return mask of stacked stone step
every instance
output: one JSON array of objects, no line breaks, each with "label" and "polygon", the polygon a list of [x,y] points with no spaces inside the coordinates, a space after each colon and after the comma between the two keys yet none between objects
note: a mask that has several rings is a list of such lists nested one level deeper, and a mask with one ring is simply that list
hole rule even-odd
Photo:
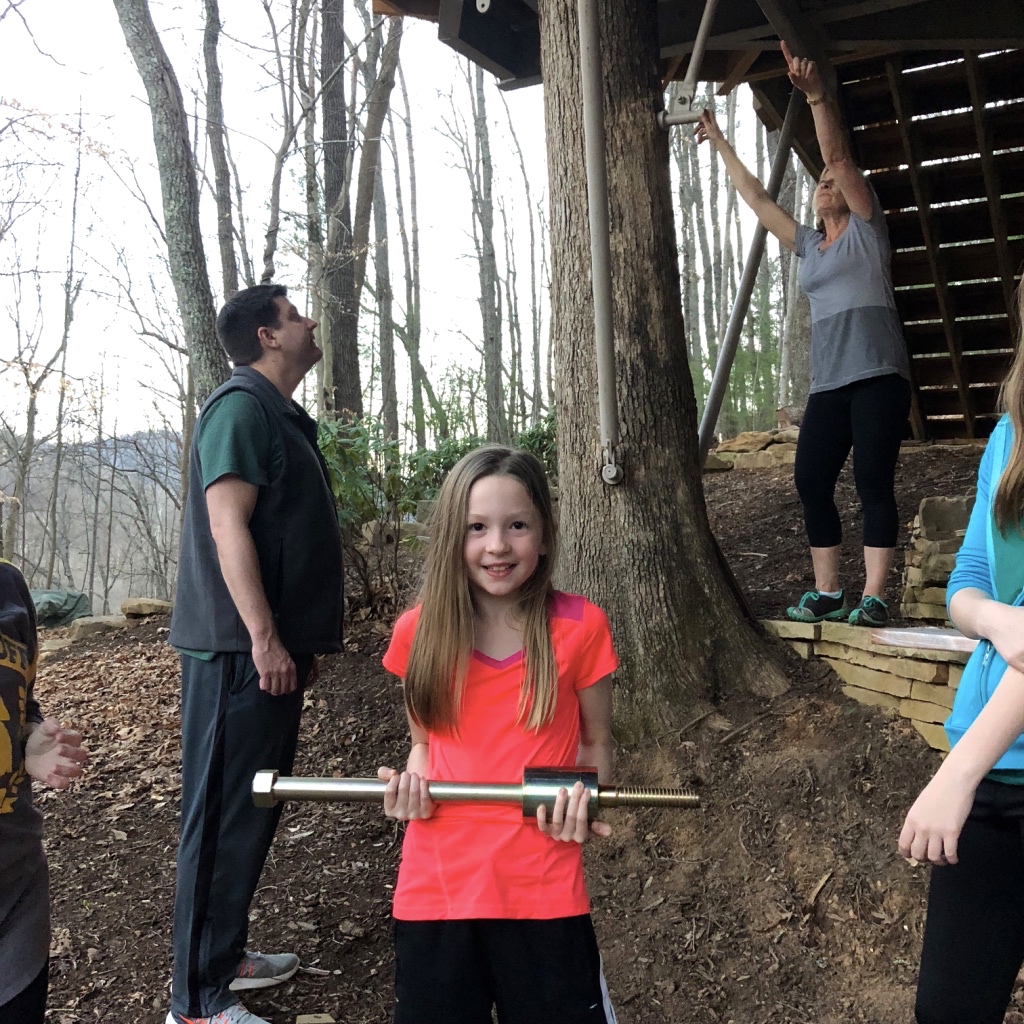
[{"label": "stacked stone step", "polygon": [[764,431],[749,431],[741,433],[734,438],[722,441],[711,454],[715,457],[715,464],[709,464],[705,469],[718,468],[753,469],[771,468],[794,463],[799,431],[797,427]]},{"label": "stacked stone step", "polygon": [[[870,630],[841,623],[801,623],[767,620],[762,623],[768,630],[785,641],[803,657],[821,657],[832,667],[842,681],[844,694],[859,702],[888,709],[909,721],[932,748],[947,752],[949,748],[942,724],[948,716],[971,648],[976,642],[962,636],[953,629]],[[915,634],[929,634],[923,642],[945,642],[955,649],[916,646]],[[889,643],[879,642],[879,637],[888,637]],[[900,642],[899,634],[907,638]]]},{"label": "stacked stone step", "polygon": [[911,528],[911,542],[905,558],[900,614],[906,619],[944,622],[947,620],[946,605],[946,589],[949,576],[955,564],[955,556],[962,542],[973,502],[971,495],[950,497],[934,497],[923,499]]}]

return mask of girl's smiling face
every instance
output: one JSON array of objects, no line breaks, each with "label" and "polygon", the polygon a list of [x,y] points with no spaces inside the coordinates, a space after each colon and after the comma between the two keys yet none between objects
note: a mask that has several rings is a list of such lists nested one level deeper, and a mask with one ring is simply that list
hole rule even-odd
[{"label": "girl's smiling face", "polygon": [[541,556],[547,553],[543,540],[543,524],[525,486],[516,478],[508,475],[490,475],[477,480],[469,490],[464,555],[467,576],[475,599],[488,598],[502,600],[514,597],[520,588],[536,571]]}]

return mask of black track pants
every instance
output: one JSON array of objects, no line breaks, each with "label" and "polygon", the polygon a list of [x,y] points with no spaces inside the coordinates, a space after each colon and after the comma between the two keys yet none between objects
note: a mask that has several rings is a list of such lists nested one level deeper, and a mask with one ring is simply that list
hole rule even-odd
[{"label": "black track pants", "polygon": [[803,505],[806,530],[810,547],[837,547],[842,541],[841,520],[833,498],[837,481],[852,447],[854,459],[854,477],[863,512],[863,546],[889,548],[896,546],[899,520],[894,491],[894,474],[910,406],[910,387],[905,378],[893,374],[861,380],[837,389],[810,394],[800,429],[794,475],[796,487]]},{"label": "black track pants", "polygon": [[985,780],[979,786],[972,809],[958,843],[958,864],[932,868],[925,930],[915,1012],[918,1024],[1002,1024],[1017,974],[1024,958],[1024,787]]},{"label": "black track pants", "polygon": [[20,993],[11,1000],[0,1007],[0,1024],[43,1024],[45,1017],[45,1009],[48,991],[48,979],[49,963],[47,963],[34,980]]},{"label": "black track pants", "polygon": [[[296,750],[303,699],[303,684],[288,695],[272,696],[259,688],[259,675],[249,654],[220,653],[210,662],[182,655],[182,752],[181,831],[178,852],[173,935],[174,957],[172,1009],[182,1017],[210,1017],[239,1000],[228,988],[246,947],[249,908],[282,810],[255,807],[250,790],[255,771],[273,769],[290,776]],[[311,655],[295,657],[298,680],[306,681],[312,662]]]}]

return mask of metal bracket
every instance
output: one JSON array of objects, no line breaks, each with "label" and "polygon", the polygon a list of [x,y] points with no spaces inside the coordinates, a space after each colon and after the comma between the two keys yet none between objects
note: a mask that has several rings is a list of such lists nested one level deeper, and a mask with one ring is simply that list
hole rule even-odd
[{"label": "metal bracket", "polygon": [[667,131],[672,125],[692,124],[700,120],[704,107],[694,107],[696,93],[697,81],[707,41],[710,35],[719,0],[706,0],[705,6],[684,79],[675,94],[675,110],[671,111],[661,110],[657,116],[659,126]]},{"label": "metal bracket", "polygon": [[622,482],[624,478],[624,472],[621,466],[616,463],[613,446],[606,445],[603,450],[604,464],[601,470],[601,477],[604,483],[611,485],[616,485]]}]

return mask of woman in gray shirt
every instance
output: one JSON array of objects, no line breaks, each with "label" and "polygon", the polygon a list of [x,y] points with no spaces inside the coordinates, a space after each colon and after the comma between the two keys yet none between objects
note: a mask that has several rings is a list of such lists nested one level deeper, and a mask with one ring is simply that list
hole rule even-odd
[{"label": "woman in gray shirt", "polygon": [[[761,182],[742,164],[708,109],[697,126],[696,137],[715,146],[735,187],[762,225],[800,258],[799,281],[809,299],[811,314],[811,387],[799,435],[794,478],[803,507],[816,585],[786,612],[792,620],[812,622],[847,618],[852,625],[883,626],[889,619],[883,592],[895,550],[899,519],[894,493],[895,468],[910,406],[909,364],[890,278],[890,249],[883,211],[874,192],[853,161],[834,100],[827,94],[813,61],[793,57],[784,41],[782,47],[793,85],[807,96],[825,166],[814,196],[817,228],[802,226],[770,197]],[[865,582],[861,601],[849,611],[839,576],[842,531],[834,496],[836,482],[852,448],[854,456],[854,477],[862,508]]]}]

